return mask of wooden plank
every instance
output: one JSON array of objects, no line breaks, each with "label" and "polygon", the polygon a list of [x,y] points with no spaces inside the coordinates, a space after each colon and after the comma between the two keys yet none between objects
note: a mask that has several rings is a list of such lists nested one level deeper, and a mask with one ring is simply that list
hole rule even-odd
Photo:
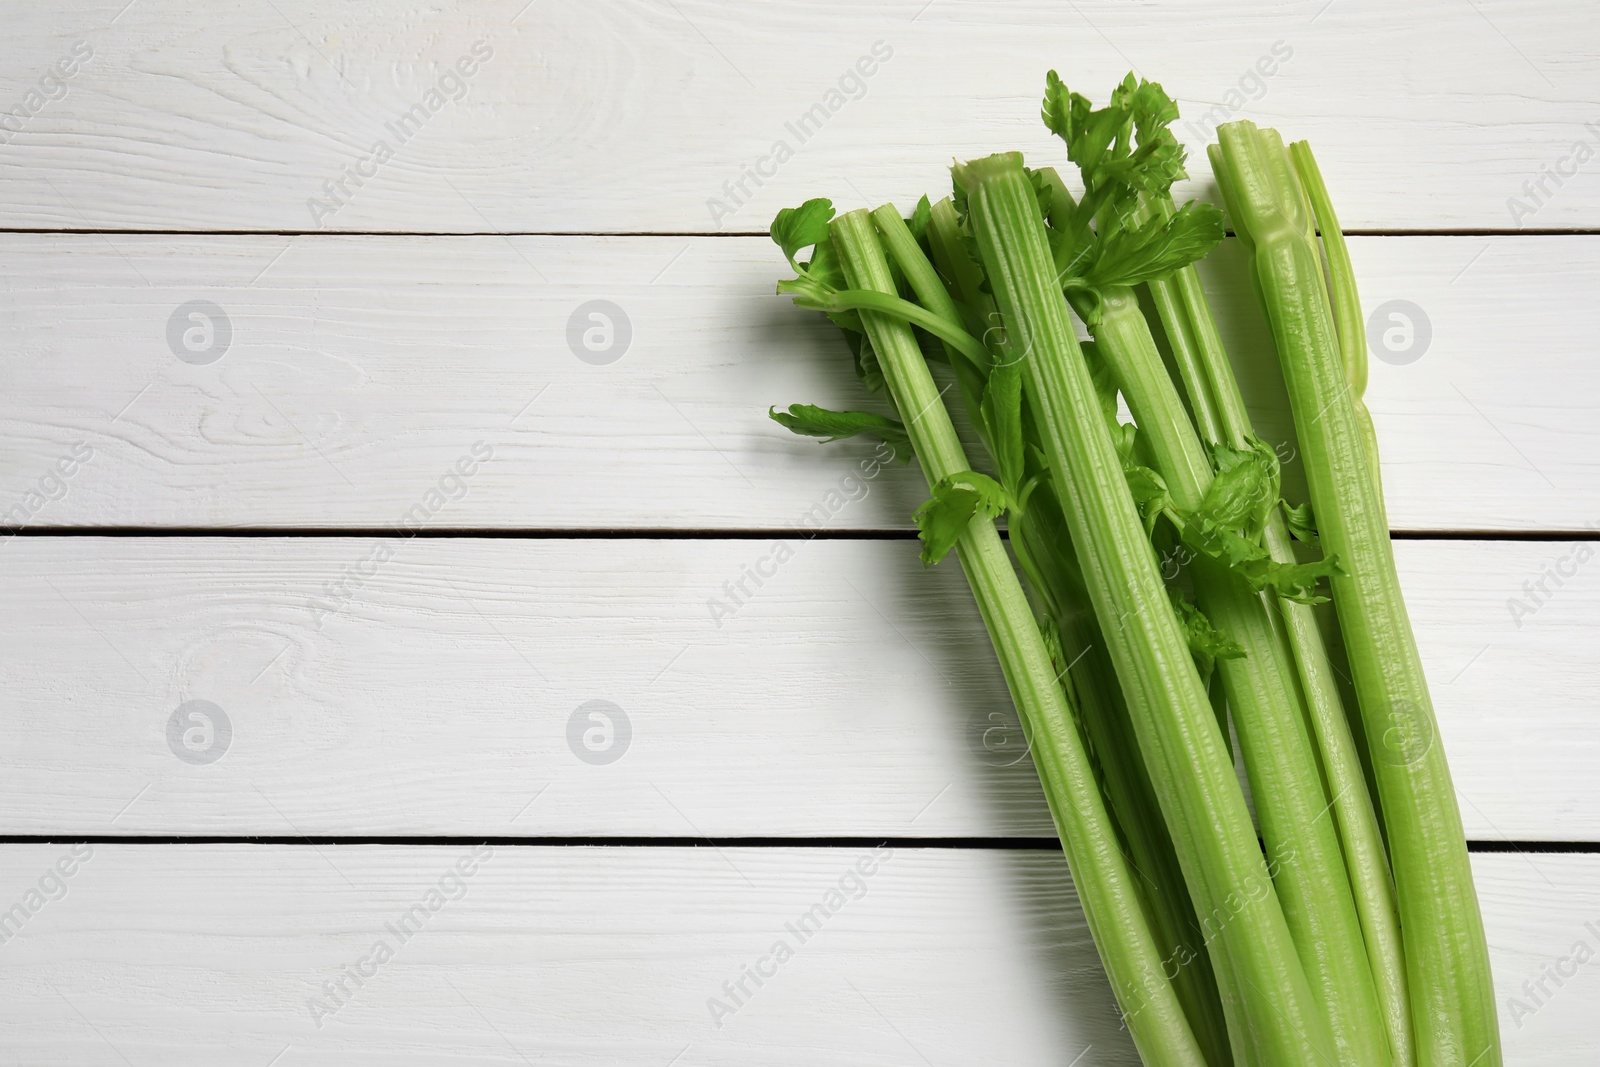
[{"label": "wooden plank", "polygon": [[[954,561],[924,574],[913,541],[532,540],[16,538],[0,549],[0,655],[7,666],[6,728],[0,750],[0,826],[27,833],[343,835],[1026,836],[1053,832],[987,639]],[[1480,840],[1600,840],[1594,695],[1600,688],[1591,635],[1600,624],[1600,572],[1586,544],[1405,542],[1395,545],[1470,836]],[[1529,613],[1507,607],[1553,564],[1575,572]],[[195,709],[228,726],[208,738]],[[771,572],[757,589],[745,570]]]},{"label": "wooden plank", "polygon": [[[750,238],[431,238],[7,235],[0,243],[0,341],[12,355],[0,373],[0,503],[6,524],[373,527],[518,528],[903,528],[926,493],[915,470],[894,466],[871,478],[873,445],[854,441],[823,451],[766,420],[769,404],[870,405],[826,323],[771,294],[780,259],[768,241]],[[1368,395],[1381,441],[1393,526],[1408,530],[1586,529],[1600,517],[1600,368],[1592,354],[1600,313],[1586,295],[1600,285],[1600,237],[1356,239],[1352,247],[1371,311],[1405,300],[1430,341],[1409,364],[1373,359]],[[1232,243],[1208,269],[1221,317],[1247,370],[1271,355]],[[1273,368],[1246,372],[1260,427],[1297,469]],[[591,300],[612,301],[628,320],[629,343],[613,332],[614,362],[597,366],[581,338]],[[197,299],[220,307],[190,320]],[[471,477],[450,474],[464,460]]]},{"label": "wooden plank", "polygon": [[[776,208],[822,193],[850,206],[948,189],[948,160],[1019,148],[1044,161],[1064,158],[1036,118],[1045,72],[1052,66],[1099,100],[1131,67],[1166,84],[1184,106],[1178,134],[1196,150],[1223,120],[1248,116],[1316,144],[1347,225],[1368,230],[1600,226],[1600,180],[1587,162],[1596,141],[1591,89],[1600,40],[1582,0],[1465,5],[1437,0],[1398,7],[1376,0],[1250,5],[1082,0],[1067,11],[1047,2],[976,3],[959,0],[720,5],[710,0],[528,5],[524,2],[318,5],[306,0],[211,4],[202,25],[179,0],[110,1],[91,10],[9,4],[0,56],[0,102],[21,110],[0,135],[0,212],[9,227],[500,232],[763,231]],[[1194,189],[1209,179],[1203,152],[1196,153]],[[72,74],[42,84],[65,61]]]},{"label": "wooden plank", "polygon": [[[29,1064],[138,1063],[364,1064],[519,1063],[733,1065],[990,1063],[1132,1065],[1138,1062],[1119,1024],[1059,852],[942,850],[474,848],[94,845],[86,862],[73,858],[64,898],[44,901],[4,945],[5,1042],[12,1055]],[[1497,983],[1509,1066],[1590,1063],[1600,1048],[1591,1019],[1600,973],[1591,961],[1531,1014],[1511,1016],[1510,996],[1582,940],[1595,950],[1600,871],[1596,856],[1474,856]],[[70,849],[65,845],[7,845],[1,850],[0,901],[21,901]],[[736,1005],[722,987],[758,965],[771,975]],[[439,907],[390,932],[432,890]],[[819,902],[833,913],[792,932]],[[768,956],[782,939],[793,956]],[[347,995],[326,992],[343,979]]]}]

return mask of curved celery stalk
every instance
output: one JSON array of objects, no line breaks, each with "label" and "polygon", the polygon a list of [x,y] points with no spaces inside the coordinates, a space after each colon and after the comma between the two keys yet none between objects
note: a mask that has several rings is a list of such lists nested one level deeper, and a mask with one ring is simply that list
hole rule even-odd
[{"label": "curved celery stalk", "polygon": [[831,313],[855,310],[873,310],[918,326],[932,333],[947,345],[957,350],[970,359],[982,359],[987,355],[980,342],[965,331],[959,322],[950,323],[920,306],[892,295],[866,290],[836,290],[823,295],[814,295],[811,291],[814,287],[804,279],[779,283],[778,292],[794,294],[796,306]]},{"label": "curved celery stalk", "polygon": [[1271,325],[1291,403],[1321,540],[1340,560],[1347,574],[1332,579],[1334,597],[1371,753],[1393,863],[1419,1064],[1498,1067],[1501,1056],[1486,945],[1458,808],[1424,675],[1401,594],[1382,499],[1332,314],[1322,290],[1320,253],[1306,236],[1307,214],[1298,182],[1282,145],[1246,121],[1220,127],[1221,145],[1212,150],[1214,169],[1227,192],[1238,234],[1250,244],[1255,275]]},{"label": "curved celery stalk", "polygon": [[1097,618],[1122,685],[1137,736],[1193,897],[1202,907],[1237,902],[1209,945],[1219,972],[1231,967],[1245,995],[1240,1006],[1245,1028],[1272,1065],[1314,1064],[1334,1057],[1334,1045],[1325,1017],[1313,998],[1269,877],[1221,732],[1173,612],[1107,429],[1059,288],[1034,194],[1018,153],[1006,153],[956,166],[957,178],[967,192],[969,216],[981,259],[1014,348],[1023,356],[1026,390],[1041,429],[1069,531],[1077,550]]},{"label": "curved celery stalk", "polygon": [[[1212,558],[1199,556],[1190,565],[1198,606],[1218,629],[1243,646],[1246,656],[1218,661],[1251,784],[1266,849],[1278,866],[1274,884],[1308,980],[1326,1011],[1342,1064],[1352,1067],[1376,1067],[1393,1062],[1344,859],[1303,710],[1291,659],[1275,628],[1269,601]],[[1179,509],[1197,510],[1213,477],[1209,462],[1162,360],[1132,291],[1117,286],[1101,296],[1102,321],[1092,328],[1101,354],[1110,365],[1136,421],[1145,433],[1154,463]]]},{"label": "curved celery stalk", "polygon": [[[1312,607],[1286,599],[1278,600],[1284,635],[1292,652],[1332,800],[1332,808],[1393,1057],[1397,1067],[1415,1064],[1403,951],[1395,893],[1382,833],[1328,653]],[[1197,271],[1191,264],[1170,278],[1148,284],[1204,442],[1246,448],[1253,427]],[[1273,509],[1262,540],[1274,561],[1285,564],[1297,562],[1291,537],[1281,510]],[[1172,210],[1168,197],[1163,207]]]},{"label": "curved celery stalk", "polygon": [[[1129,728],[1126,709],[1087,598],[1052,490],[1045,484],[1033,490],[1026,509],[1012,509],[1007,515],[1014,549],[1029,569],[1029,580],[1050,608],[1058,628],[1066,675],[1087,741],[1096,757],[1110,811],[1126,843],[1129,861],[1145,888],[1146,913],[1176,993],[1208,1063],[1218,1067],[1232,1062],[1222,1005],[1209,957],[1196,949],[1201,940],[1198,923],[1167,831]],[[960,243],[959,224],[951,202],[947,198],[932,206],[928,232],[930,245],[949,283],[941,279],[892,205],[873,211],[886,248],[917,297],[930,310],[959,325],[961,316],[947,284],[982,315],[992,309],[992,299],[980,292],[977,271]],[[981,385],[962,383],[971,418],[982,435]]]},{"label": "curved celery stalk", "polygon": [[[1205,1061],[1167,979],[1109,817],[1038,626],[993,523],[978,514],[957,543],[957,553],[990,634],[1015,704],[1031,728],[1035,761],[1090,928],[1145,1063],[1175,1067],[1205,1067]],[[929,486],[970,467],[909,326],[877,311],[862,310],[862,321],[874,345],[890,393],[901,414]],[[870,215],[857,210],[832,221],[831,240],[853,288],[894,294],[894,282]]]},{"label": "curved celery stalk", "polygon": [[1351,386],[1350,395],[1368,448],[1373,477],[1381,499],[1382,486],[1375,427],[1363,399],[1368,377],[1366,333],[1349,254],[1321,174],[1307,142],[1298,142],[1289,149],[1296,173],[1322,234],[1322,243],[1328,266],[1329,289],[1345,374]]}]

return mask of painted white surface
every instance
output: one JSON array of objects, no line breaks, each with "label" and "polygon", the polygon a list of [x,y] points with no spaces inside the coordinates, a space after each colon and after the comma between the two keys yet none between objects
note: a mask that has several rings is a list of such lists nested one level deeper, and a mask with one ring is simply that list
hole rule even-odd
[{"label": "painted white surface", "polygon": [[[1317,146],[1346,226],[1364,230],[1600,226],[1600,182],[1593,165],[1572,167],[1574,141],[1595,146],[1593,80],[1600,30],[1584,0],[1535,3],[1353,0],[1229,4],[940,0],[728,4],[705,0],[355,2],[331,6],[304,0],[187,4],[173,0],[112,0],[64,9],[12,0],[0,49],[0,102],[20,98],[82,39],[95,55],[0,151],[0,216],[8,225],[40,228],[342,230],[398,232],[763,232],[777,208],[820,194],[852,207],[948,189],[948,162],[1016,148],[1043,162],[1064,158],[1036,117],[1048,68],[1100,101],[1130,68],[1161,81],[1181,102],[1180,137],[1197,150],[1220,121],[1248,116]],[[1574,170],[1531,216],[1515,217],[1506,202],[1550,166]],[[309,207],[348,167],[369,173],[331,217]],[[388,129],[447,80],[433,110],[405,140]],[[724,188],[757,165],[769,174],[737,204]],[[851,72],[877,44],[890,57],[858,83]],[[822,105],[804,141],[789,126]],[[1198,153],[1195,189],[1210,181],[1203,153]],[[476,72],[459,83],[451,76],[463,58]],[[474,65],[477,42],[494,55]],[[794,153],[777,165],[779,139]],[[394,155],[378,163],[380,139]]]},{"label": "painted white surface", "polygon": [[[805,849],[628,849],[495,847],[486,858],[469,848],[202,845],[170,848],[97,845],[67,880],[67,896],[45,903],[0,950],[0,989],[10,1007],[3,1034],[8,1055],[39,1067],[104,1063],[299,1065],[566,1064],[742,1067],[749,1064],[1019,1065],[1134,1065],[1059,853],[1036,851]],[[1585,940],[1593,951],[1600,938],[1589,926],[1600,909],[1600,861],[1595,856],[1474,856],[1500,1002],[1508,1065],[1538,1067],[1592,1062],[1600,1047],[1592,1019],[1600,972],[1592,961],[1530,1014],[1512,1012],[1511,992]],[[18,900],[70,850],[57,844],[1,848],[0,901]],[[439,905],[403,942],[386,928],[437,889]],[[775,974],[738,1005],[721,988],[757,963]],[[323,991],[348,965],[370,973],[340,1004]],[[802,941],[786,928],[819,903],[835,909]],[[794,952],[781,965],[768,955],[782,938]],[[713,1019],[712,997],[737,1010]],[[393,958],[377,964],[378,941],[390,944]]]},{"label": "painted white surface", "polygon": [[[1005,836],[1054,833],[986,636],[954,560],[924,574],[914,541],[789,541],[794,557],[779,565],[775,541],[682,540],[17,538],[0,548],[0,661],[7,663],[6,727],[0,749],[0,823],[15,832],[316,835]],[[1592,636],[1600,624],[1600,568],[1571,543],[1399,541],[1395,548],[1471,839],[1600,840],[1593,781],[1600,745],[1594,726],[1600,681]],[[188,700],[212,701],[232,729],[215,762],[194,766],[173,756],[167,721]],[[1513,614],[1506,603],[1551,563],[1577,572],[1534,612]],[[569,743],[569,720],[590,700],[611,701],[616,733],[584,712],[577,734],[612,762],[588,764]],[[774,575],[742,603],[723,588],[760,560]]]},{"label": "painted white surface", "polygon": [[[0,505],[28,525],[391,527],[421,504],[420,524],[445,528],[562,528],[793,529],[819,504],[819,521],[834,529],[905,527],[927,490],[914,469],[895,466],[872,479],[864,500],[829,499],[875,448],[859,441],[822,449],[767,420],[767,407],[799,401],[849,408],[883,403],[860,388],[837,330],[772,293],[782,258],[766,239],[570,237],[449,238],[0,235],[0,340],[9,356],[0,372]],[[1368,399],[1378,427],[1392,527],[1417,530],[1581,530],[1600,520],[1600,305],[1600,236],[1355,239],[1351,245],[1369,312],[1404,299],[1432,337],[1413,363],[1372,362]],[[1297,469],[1268,338],[1232,242],[1207,270],[1259,418],[1258,429]],[[593,299],[614,301],[629,321],[631,340],[608,365],[585,363],[568,344],[568,321]],[[167,331],[179,309],[200,298],[217,304],[229,324],[228,344],[202,320],[177,319],[178,345],[219,346],[216,362],[197,366],[175,356]],[[93,455],[51,499],[27,496],[80,441]],[[428,495],[477,442],[493,456],[449,497]]]}]

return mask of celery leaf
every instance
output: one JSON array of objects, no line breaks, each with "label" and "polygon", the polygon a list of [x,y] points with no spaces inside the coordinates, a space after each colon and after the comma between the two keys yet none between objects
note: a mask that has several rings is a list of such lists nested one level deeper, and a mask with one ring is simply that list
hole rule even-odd
[{"label": "celery leaf", "polygon": [[1176,589],[1169,589],[1172,603],[1203,682],[1209,683],[1217,659],[1245,658],[1246,649],[1216,629],[1207,617]]},{"label": "celery leaf", "polygon": [[846,328],[844,334],[852,355],[857,376],[871,393],[881,391],[884,387],[884,379],[875,350],[869,337],[859,327],[854,330]]},{"label": "celery leaf", "polygon": [[780,209],[770,226],[770,236],[780,247],[793,268],[799,273],[803,272],[795,257],[800,250],[818,244],[828,236],[828,226],[834,215],[833,203],[825,198],[814,198],[797,207]]},{"label": "celery leaf", "polygon": [[1310,503],[1308,502],[1295,506],[1288,505],[1287,501],[1280,501],[1284,509],[1288,527],[1292,535],[1298,540],[1309,543],[1317,543],[1317,533]]},{"label": "celery leaf", "polygon": [[1271,561],[1253,561],[1238,569],[1257,590],[1270,589],[1279,596],[1297,603],[1312,605],[1325,603],[1328,599],[1316,593],[1316,588],[1320,579],[1345,576],[1336,556],[1330,556],[1313,562],[1300,564],[1281,564]]},{"label": "celery leaf", "polygon": [[1011,497],[1002,486],[987,476],[973,471],[965,471],[943,478],[933,487],[932,496],[914,514],[923,546],[920,558],[925,565],[932,566],[945,557],[963,534],[975,515],[980,513],[987,518],[993,518],[1012,505]]},{"label": "celery leaf", "polygon": [[1272,509],[1278,500],[1279,466],[1276,454],[1264,441],[1251,437],[1251,448],[1242,450],[1219,444],[1212,450],[1217,473],[1207,490],[1197,513],[1222,527],[1236,531],[1252,541],[1258,541]]},{"label": "celery leaf", "polygon": [[1091,251],[1088,268],[1080,282],[1084,286],[1095,290],[1118,285],[1129,286],[1165,277],[1201,258],[1220,243],[1224,235],[1223,215],[1215,206],[1190,201],[1168,219],[1154,218],[1136,226],[1115,228],[1109,233],[1098,236]]},{"label": "celery leaf", "polygon": [[1172,502],[1168,488],[1158,472],[1149,467],[1124,461],[1124,473],[1131,494],[1144,523],[1147,537],[1152,535],[1158,518],[1172,507]]},{"label": "celery leaf", "polygon": [[[1069,160],[1079,168],[1087,182],[1100,172],[1101,166],[1119,150],[1119,145],[1126,140],[1126,133],[1130,120],[1124,101],[1115,96],[1111,106],[1095,111],[1086,97],[1070,91],[1054,70],[1047,73],[1046,91],[1041,110],[1041,117],[1048,128],[1066,143]],[[1131,73],[1122,85],[1130,87],[1133,77]]]},{"label": "celery leaf", "polygon": [[926,232],[931,219],[931,205],[927,196],[923,194],[910,217],[907,221],[908,227],[920,246],[926,247],[927,243]]},{"label": "celery leaf", "polygon": [[990,373],[980,406],[983,419],[988,429],[992,452],[1003,484],[1014,492],[1020,486],[1025,470],[1024,432],[1022,410],[1022,368],[1020,362],[996,365]]},{"label": "celery leaf", "polygon": [[907,429],[897,420],[871,413],[850,411],[835,411],[810,404],[791,404],[787,412],[769,408],[769,417],[794,433],[817,438],[827,443],[864,434],[877,437],[893,449],[897,458],[907,462],[912,455]]}]

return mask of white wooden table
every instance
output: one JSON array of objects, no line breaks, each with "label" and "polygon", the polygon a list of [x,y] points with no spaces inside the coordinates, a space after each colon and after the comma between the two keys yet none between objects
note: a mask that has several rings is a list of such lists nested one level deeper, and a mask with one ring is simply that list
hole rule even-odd
[{"label": "white wooden table", "polygon": [[[1059,157],[1035,116],[1045,69],[1099,96],[1129,67],[1163,81],[1182,102],[1191,147],[1229,117],[1252,117],[1315,143],[1347,227],[1368,310],[1407,300],[1429,327],[1427,346],[1372,365],[1371,386],[1398,557],[1457,781],[1487,923],[1509,1064],[1577,1064],[1600,1060],[1600,959],[1548,979],[1580,945],[1600,952],[1600,563],[1600,301],[1600,16],[1579,0],[1321,0],[1270,4],[909,1],[887,3],[505,2],[7,3],[0,7],[0,480],[1,523],[24,529],[0,544],[0,1062],[22,1064],[1063,1065],[1132,1063],[979,622],[954,563],[922,574],[906,519],[923,494],[912,469],[846,482],[870,444],[816,448],[766,421],[767,404],[850,404],[858,389],[832,337],[770,293],[782,260],[761,234],[776,208],[825,193],[847,208],[944,189],[946,162],[1006,147]],[[1208,267],[1236,350],[1259,351],[1262,329],[1225,247]],[[568,341],[597,299],[628,325],[597,353]],[[724,590],[782,540],[794,555],[737,605]],[[1212,193],[1202,156],[1188,192]],[[820,505],[822,537],[795,533]]]}]

